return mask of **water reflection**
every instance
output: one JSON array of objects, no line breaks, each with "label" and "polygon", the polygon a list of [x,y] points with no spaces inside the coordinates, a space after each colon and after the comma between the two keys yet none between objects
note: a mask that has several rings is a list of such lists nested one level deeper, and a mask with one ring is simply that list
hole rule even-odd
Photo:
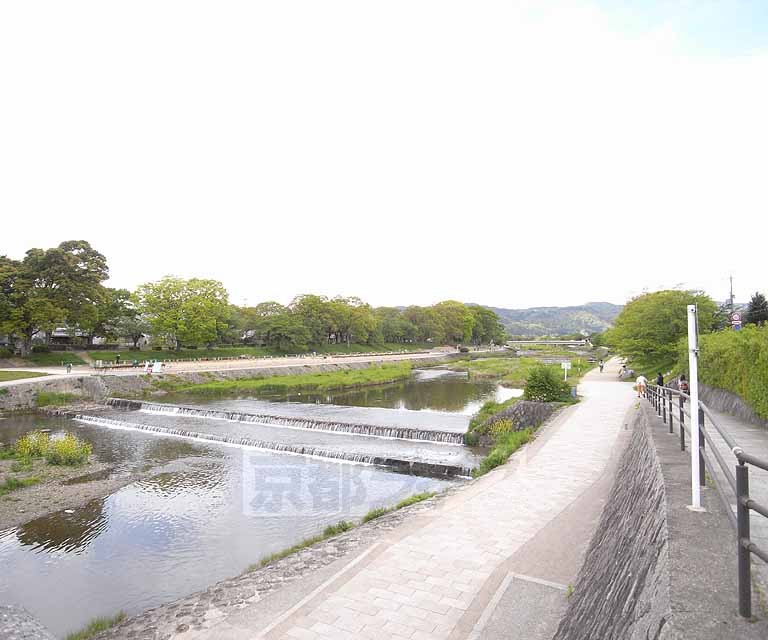
[{"label": "water reflection", "polygon": [[62,511],[33,520],[23,525],[16,530],[16,536],[20,544],[28,546],[37,551],[59,551],[69,553],[81,553],[99,535],[106,529],[108,523],[105,513],[105,497],[91,501],[79,509]]}]

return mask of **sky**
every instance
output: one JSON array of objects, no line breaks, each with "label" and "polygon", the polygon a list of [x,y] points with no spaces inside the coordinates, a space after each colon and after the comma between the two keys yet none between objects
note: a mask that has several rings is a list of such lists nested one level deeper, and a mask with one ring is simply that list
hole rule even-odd
[{"label": "sky", "polygon": [[130,2],[5,2],[0,8],[0,252],[18,259],[31,247],[49,247],[70,239],[85,239],[109,258],[110,286],[130,288],[169,274],[222,280],[236,305],[272,299],[286,304],[296,294],[356,295],[375,305],[431,304],[447,298],[502,307],[563,306],[598,300],[620,303],[641,292],[673,287],[700,288],[719,300],[726,298],[731,274],[737,301],[768,287],[764,250],[768,193],[768,1],[693,0],[458,2],[447,0],[224,2],[137,0]]}]

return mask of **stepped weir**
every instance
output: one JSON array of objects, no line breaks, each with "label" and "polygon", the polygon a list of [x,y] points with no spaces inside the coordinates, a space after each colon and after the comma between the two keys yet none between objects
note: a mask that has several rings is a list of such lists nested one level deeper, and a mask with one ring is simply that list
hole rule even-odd
[{"label": "stepped weir", "polygon": [[421,441],[428,441],[456,445],[464,445],[463,433],[403,427],[395,427],[355,423],[336,422],[307,418],[233,412],[217,409],[208,409],[121,399],[117,398],[110,398],[105,401],[107,405],[118,408],[176,415],[250,423],[291,428],[347,433],[355,435]]},{"label": "stepped weir", "polygon": [[[82,423],[114,428],[143,431],[164,435],[216,442],[235,446],[252,447],[259,449],[292,454],[340,460],[355,463],[382,466],[407,474],[434,477],[467,477],[471,475],[471,469],[466,467],[370,455],[334,451],[308,446],[205,433],[123,421],[105,417],[80,414],[74,414],[74,419]],[[130,402],[140,405],[145,403],[122,400],[126,403]]]}]

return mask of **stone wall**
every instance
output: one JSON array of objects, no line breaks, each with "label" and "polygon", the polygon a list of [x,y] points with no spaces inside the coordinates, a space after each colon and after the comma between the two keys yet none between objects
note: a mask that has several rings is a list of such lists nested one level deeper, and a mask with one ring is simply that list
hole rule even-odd
[{"label": "stone wall", "polygon": [[637,412],[632,423],[632,439],[621,460],[615,484],[589,548],[566,613],[559,626],[554,640],[622,639],[659,639],[667,637],[670,608],[668,564],[669,558],[664,481],[652,442],[642,412]]},{"label": "stone wall", "polygon": [[0,411],[24,411],[36,407],[36,397],[39,392],[62,393],[71,394],[85,401],[99,400],[105,396],[106,388],[99,376],[74,376],[49,380],[42,378],[35,378],[26,383],[0,387]]},{"label": "stone wall", "polygon": [[700,400],[708,407],[716,411],[727,413],[750,423],[768,429],[768,421],[758,416],[750,406],[737,394],[719,388],[713,387],[700,383],[699,388]]}]

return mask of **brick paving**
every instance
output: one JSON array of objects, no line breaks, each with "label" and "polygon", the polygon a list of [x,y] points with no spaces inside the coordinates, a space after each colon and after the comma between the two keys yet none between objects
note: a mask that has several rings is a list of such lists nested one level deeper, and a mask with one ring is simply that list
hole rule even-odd
[{"label": "brick paving", "polygon": [[414,523],[405,523],[388,538],[375,544],[313,592],[285,611],[275,611],[272,624],[255,628],[248,624],[247,609],[194,637],[234,640],[255,638],[284,639],[324,639],[381,638],[422,640],[477,637],[479,623],[493,604],[498,585],[493,580],[508,559],[594,483],[604,471],[628,410],[636,401],[630,384],[617,381],[613,361],[602,375],[592,371],[578,387],[584,399],[546,430],[531,461],[525,447],[507,464],[446,499],[442,508]]}]

